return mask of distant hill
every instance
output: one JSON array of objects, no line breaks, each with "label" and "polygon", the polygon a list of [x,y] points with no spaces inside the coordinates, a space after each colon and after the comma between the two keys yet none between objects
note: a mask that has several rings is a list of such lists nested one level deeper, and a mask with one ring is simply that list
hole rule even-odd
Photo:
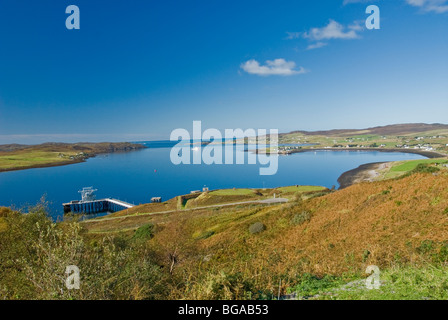
[{"label": "distant hill", "polygon": [[49,142],[44,144],[34,145],[10,144],[0,145],[0,152],[7,152],[23,150],[43,151],[54,152],[65,152],[74,151],[81,152],[79,151],[95,154],[111,152],[118,151],[126,151],[145,148],[145,146],[139,144],[135,144],[126,142],[110,143],[106,142],[102,143],[89,143],[85,142],[75,143],[63,143]]},{"label": "distant hill", "polygon": [[409,134],[426,132],[438,130],[448,130],[448,125],[436,123],[436,124],[415,123],[413,124],[399,124],[383,126],[374,127],[365,129],[339,129],[323,131],[294,131],[290,133],[299,133],[307,135],[322,136],[342,136],[363,135],[367,134],[376,135],[407,135]]}]

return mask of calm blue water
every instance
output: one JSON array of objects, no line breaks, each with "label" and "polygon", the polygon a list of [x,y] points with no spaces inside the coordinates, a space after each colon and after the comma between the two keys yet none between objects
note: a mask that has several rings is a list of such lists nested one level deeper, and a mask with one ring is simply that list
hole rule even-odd
[{"label": "calm blue water", "polygon": [[134,152],[105,155],[90,159],[86,162],[67,166],[26,170],[0,173],[0,206],[12,206],[18,209],[23,209],[30,205],[35,205],[44,194],[50,203],[50,214],[56,219],[62,215],[62,203],[81,198],[77,191],[84,187],[92,186],[98,189],[97,198],[111,197],[137,204],[149,202],[151,197],[160,196],[165,200],[207,186],[211,189],[240,187],[259,188],[267,188],[291,185],[319,185],[331,188],[334,185],[338,186],[337,179],[344,172],[366,163],[418,159],[425,158],[419,155],[403,153],[392,153],[361,151],[319,151],[302,153],[279,157],[279,166],[277,174],[273,176],[259,176],[259,165],[173,165],[170,160],[170,144],[161,144],[152,148]]}]

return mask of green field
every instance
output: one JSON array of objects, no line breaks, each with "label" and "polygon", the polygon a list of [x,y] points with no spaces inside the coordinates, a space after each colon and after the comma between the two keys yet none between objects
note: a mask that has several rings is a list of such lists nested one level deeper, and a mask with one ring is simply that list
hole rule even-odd
[{"label": "green field", "polygon": [[122,143],[76,143],[72,144],[64,143],[46,143],[38,145],[0,145],[0,171],[6,171],[33,168],[55,166],[73,163],[77,163],[99,154],[121,151],[130,151],[145,148],[141,145],[124,142]]},{"label": "green field", "polygon": [[325,187],[317,186],[290,186],[286,187],[282,187],[275,189],[283,193],[287,193],[304,192],[323,191],[327,189]]},{"label": "green field", "polygon": [[70,161],[69,156],[75,156],[77,153],[72,153],[61,157],[59,152],[33,151],[34,150],[26,152],[13,154],[6,154],[0,155],[0,170],[5,170],[17,168],[23,168],[42,165],[51,164],[55,164]]},{"label": "green field", "polygon": [[417,160],[407,161],[403,163],[399,162],[397,165],[393,166],[390,170],[392,172],[408,172],[413,170],[420,164],[443,164],[448,163],[448,160],[444,158],[440,158],[442,159],[433,159]]},{"label": "green field", "polygon": [[233,196],[250,195],[254,195],[255,191],[251,189],[220,189],[222,190],[218,190],[210,192],[209,194],[213,196]]},{"label": "green field", "polygon": [[418,165],[423,164],[429,165],[436,164],[443,164],[448,163],[448,160],[445,158],[438,159],[428,159],[418,160],[402,161],[394,162],[391,167],[388,171],[384,172],[381,180],[387,179],[391,179],[399,177],[404,175],[416,169]]}]

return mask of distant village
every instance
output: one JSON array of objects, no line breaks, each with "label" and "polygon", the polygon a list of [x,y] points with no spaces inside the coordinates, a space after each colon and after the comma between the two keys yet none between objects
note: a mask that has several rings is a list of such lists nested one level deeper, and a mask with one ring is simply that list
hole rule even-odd
[{"label": "distant village", "polygon": [[[447,136],[436,135],[438,136],[417,136],[413,138],[405,136],[393,137],[381,136],[381,140],[385,141],[384,143],[368,141],[371,139],[358,137],[356,138],[346,138],[344,142],[333,140],[333,145],[322,146],[321,144],[316,144],[318,148],[332,149],[335,148],[381,148],[412,149],[424,151],[435,151],[439,150],[444,151],[448,150]],[[299,152],[303,147],[299,146],[290,145],[288,146],[278,146],[278,154],[287,154]],[[396,143],[397,140],[401,140],[402,143]],[[310,150],[314,148],[314,146],[310,146]],[[429,141],[431,140],[438,140],[436,141]],[[443,139],[445,139],[443,143],[442,142]]]}]

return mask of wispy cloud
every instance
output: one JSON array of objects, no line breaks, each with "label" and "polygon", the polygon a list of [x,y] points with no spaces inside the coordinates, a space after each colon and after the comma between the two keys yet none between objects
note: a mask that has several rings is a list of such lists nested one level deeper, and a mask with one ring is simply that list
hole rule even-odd
[{"label": "wispy cloud", "polygon": [[327,25],[320,27],[312,28],[305,32],[287,32],[287,36],[286,39],[289,40],[301,38],[309,40],[311,43],[307,46],[306,50],[311,50],[321,48],[327,46],[329,40],[333,40],[338,39],[345,40],[356,39],[360,38],[359,33],[364,30],[363,23],[365,21],[354,21],[352,24],[345,26],[334,20],[330,19]]},{"label": "wispy cloud", "polygon": [[[448,0],[404,0],[406,3],[412,6],[422,8],[420,9],[424,12],[445,13],[448,12]],[[343,0],[343,5],[346,5],[356,3],[361,3],[376,2],[380,0]]]},{"label": "wispy cloud", "polygon": [[315,43],[308,45],[307,50],[311,50],[320,48],[324,47],[328,45],[328,43],[322,42],[319,42]]},{"label": "wispy cloud", "polygon": [[289,40],[297,39],[301,37],[301,33],[299,32],[285,32],[287,33],[287,37],[284,39]]},{"label": "wispy cloud", "polygon": [[448,0],[406,0],[407,3],[412,6],[421,8],[423,11],[427,12],[444,13],[448,12]]},{"label": "wispy cloud", "polygon": [[334,20],[330,19],[329,23],[325,26],[320,28],[313,28],[303,34],[303,37],[311,40],[316,41],[335,39],[354,39],[359,38],[356,27],[355,25],[351,27],[345,27],[341,24]]},{"label": "wispy cloud", "polygon": [[253,59],[242,64],[241,67],[246,73],[262,76],[278,75],[283,76],[288,76],[307,73],[307,70],[301,67],[296,71],[296,63],[292,61],[287,61],[284,59],[267,60],[265,65],[262,65],[257,61]]}]

